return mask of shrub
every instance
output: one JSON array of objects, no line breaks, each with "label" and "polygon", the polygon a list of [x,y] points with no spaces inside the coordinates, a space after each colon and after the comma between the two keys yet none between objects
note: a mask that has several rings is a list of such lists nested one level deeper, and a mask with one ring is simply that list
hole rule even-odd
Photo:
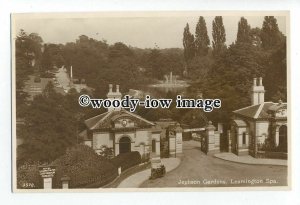
[{"label": "shrub", "polygon": [[55,175],[53,179],[53,188],[61,188],[61,181],[60,181],[63,176],[67,176],[71,178],[69,186],[71,188],[88,188],[90,184],[95,184],[99,187],[111,181],[118,176],[118,172],[116,167],[111,163],[103,157],[98,155],[93,149],[85,145],[77,145],[68,149],[65,155],[62,156],[53,162],[52,165],[56,166],[56,171]]},{"label": "shrub", "polygon": [[110,159],[113,158],[114,154],[114,152],[113,148],[107,147],[106,145],[102,145],[100,149],[101,149],[99,155],[100,155],[106,159]]},{"label": "shrub", "polygon": [[39,167],[39,163],[37,162],[32,162],[26,161],[20,166],[18,166],[17,173],[17,188],[20,189],[39,189],[43,188],[43,180],[40,175],[38,165]]},{"label": "shrub", "polygon": [[122,172],[123,171],[133,166],[137,165],[141,163],[141,156],[139,152],[135,151],[133,152],[131,152],[120,154],[111,160],[111,161],[117,168],[120,167],[121,167]]}]

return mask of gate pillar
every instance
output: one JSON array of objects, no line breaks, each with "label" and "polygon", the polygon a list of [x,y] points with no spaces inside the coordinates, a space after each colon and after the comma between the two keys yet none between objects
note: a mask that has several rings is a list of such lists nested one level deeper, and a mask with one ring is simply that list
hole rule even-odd
[{"label": "gate pillar", "polygon": [[206,132],[205,137],[205,143],[204,141],[205,147],[203,151],[208,155],[210,155],[221,152],[220,151],[220,133],[217,131],[215,131],[216,129],[214,125],[213,125],[211,121],[210,120],[208,124],[205,128]]}]

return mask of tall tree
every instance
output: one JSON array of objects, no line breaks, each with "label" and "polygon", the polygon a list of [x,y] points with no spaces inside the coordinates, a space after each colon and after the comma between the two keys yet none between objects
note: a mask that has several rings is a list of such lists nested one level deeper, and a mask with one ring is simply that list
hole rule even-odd
[{"label": "tall tree", "polygon": [[242,16],[238,24],[238,30],[236,42],[237,44],[241,43],[245,43],[250,44],[252,39],[251,40],[251,35],[250,33],[251,29],[249,23],[248,25],[247,19],[246,19],[243,17]]},{"label": "tall tree", "polygon": [[216,55],[217,55],[223,52],[226,48],[225,41],[226,43],[226,37],[225,28],[223,22],[222,16],[216,16],[212,24],[213,28],[212,33],[213,39],[212,43],[213,47],[213,54]]},{"label": "tall tree", "polygon": [[207,33],[207,29],[205,19],[204,20],[203,16],[200,16],[199,20],[196,26],[195,35],[195,44],[196,54],[199,56],[203,56],[207,55],[210,43],[209,37]]},{"label": "tall tree", "polygon": [[187,64],[195,55],[195,50],[194,35],[190,33],[189,26],[189,25],[187,22],[185,29],[184,27],[183,39],[184,53],[184,57]]},{"label": "tall tree", "polygon": [[262,46],[266,50],[275,48],[276,47],[280,44],[282,37],[282,35],[278,28],[277,19],[273,16],[265,16],[264,18],[264,22],[263,22],[261,34]]},{"label": "tall tree", "polygon": [[[23,91],[24,83],[28,78],[28,76],[34,73],[34,67],[36,67],[37,66],[33,63],[39,60],[41,53],[42,42],[43,42],[41,37],[34,33],[32,33],[28,35],[24,30],[20,30],[20,31],[16,38],[15,43],[15,59],[16,81],[16,98],[17,104],[22,105],[24,104],[28,95]],[[23,107],[21,106],[17,106],[17,115],[19,115],[20,107]]]}]

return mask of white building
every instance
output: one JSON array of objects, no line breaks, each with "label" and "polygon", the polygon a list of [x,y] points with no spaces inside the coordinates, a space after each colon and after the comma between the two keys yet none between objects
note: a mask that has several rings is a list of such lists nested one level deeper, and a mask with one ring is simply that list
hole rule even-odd
[{"label": "white building", "polygon": [[[83,138],[85,144],[92,147],[97,153],[101,152],[102,147],[105,146],[113,148],[115,157],[119,154],[134,151],[138,151],[142,157],[151,158],[160,157],[160,139],[162,130],[160,126],[143,118],[140,116],[120,108],[109,108],[107,112],[85,120],[85,124],[87,129],[79,134]],[[107,95],[107,99],[117,99],[123,97],[119,90],[119,86],[117,84],[115,93],[112,89],[112,85],[109,85],[109,91]],[[174,153],[173,147],[176,141],[182,146],[182,131],[177,128],[178,132],[174,136],[170,137],[172,141],[170,152]],[[178,140],[173,141],[174,137]],[[182,152],[181,146],[179,151]]]},{"label": "white building", "polygon": [[287,104],[280,101],[278,103],[270,102],[264,102],[264,95],[265,91],[262,82],[262,78],[258,78],[258,84],[256,78],[254,78],[253,82],[251,98],[252,104],[250,106],[233,111],[233,119],[231,125],[231,129],[230,133],[231,137],[231,151],[238,155],[242,155],[249,154],[255,157],[259,157],[260,151],[263,151],[267,149],[271,150],[270,147],[277,152],[287,153],[287,144],[288,140],[287,129]]}]

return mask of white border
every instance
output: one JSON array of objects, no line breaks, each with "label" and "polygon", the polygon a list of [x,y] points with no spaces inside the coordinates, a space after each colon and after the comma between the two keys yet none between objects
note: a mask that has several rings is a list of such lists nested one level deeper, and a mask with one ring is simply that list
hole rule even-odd
[{"label": "white border", "polygon": [[[4,204],[67,204],[71,203],[75,205],[84,203],[95,204],[187,204],[198,204],[203,203],[220,204],[300,204],[300,186],[299,182],[300,176],[300,166],[299,159],[300,151],[299,147],[300,143],[300,132],[298,128],[300,123],[299,112],[300,98],[298,93],[300,89],[299,80],[300,75],[299,54],[299,36],[300,2],[296,0],[285,1],[275,0],[230,1],[220,0],[211,1],[193,0],[189,1],[171,0],[158,1],[150,0],[126,0],[128,1],[116,0],[112,1],[80,0],[66,1],[68,0],[53,0],[49,1],[35,0],[18,1],[14,0],[8,1],[0,0],[1,9],[0,14],[0,23],[1,27],[0,38],[0,67],[1,111],[0,124],[1,128],[0,159],[0,196]],[[46,194],[28,194],[24,193],[20,194],[12,194],[11,189],[11,98],[10,39],[10,13],[35,12],[51,12],[90,11],[100,11],[103,10],[173,10],[290,10],[291,20],[291,89],[292,131],[292,177],[292,191],[247,192],[243,191],[237,192],[187,192],[181,193],[175,192],[149,193],[106,193],[60,194],[56,193]]]}]

